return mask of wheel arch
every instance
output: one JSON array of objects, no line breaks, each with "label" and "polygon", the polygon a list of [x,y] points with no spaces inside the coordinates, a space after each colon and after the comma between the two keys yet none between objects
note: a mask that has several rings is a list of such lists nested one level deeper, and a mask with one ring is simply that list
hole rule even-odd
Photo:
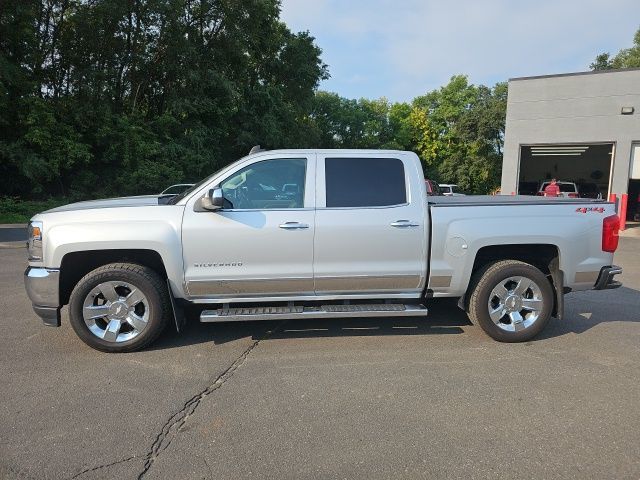
[{"label": "wheel arch", "polygon": [[470,293],[474,286],[474,278],[477,273],[486,266],[502,260],[518,260],[538,268],[548,279],[554,292],[554,305],[552,315],[562,319],[564,307],[564,273],[560,268],[560,249],[556,244],[536,243],[534,244],[500,244],[481,247],[476,253],[467,289],[458,302],[459,307],[466,311],[468,310],[468,301]]},{"label": "wheel arch", "polygon": [[549,275],[553,268],[559,268],[560,254],[560,250],[557,245],[549,244],[500,244],[481,247],[477,252],[474,261],[471,274],[472,276],[479,270],[489,263],[493,263],[500,260],[518,260],[533,265],[542,271],[545,275]]},{"label": "wheel arch", "polygon": [[163,259],[157,251],[149,249],[106,249],[102,250],[86,250],[66,253],[62,258],[60,270],[60,305],[68,304],[71,293],[78,281],[89,272],[101,266],[111,263],[117,262],[136,263],[150,268],[157,272],[163,279],[167,279],[167,271]]}]

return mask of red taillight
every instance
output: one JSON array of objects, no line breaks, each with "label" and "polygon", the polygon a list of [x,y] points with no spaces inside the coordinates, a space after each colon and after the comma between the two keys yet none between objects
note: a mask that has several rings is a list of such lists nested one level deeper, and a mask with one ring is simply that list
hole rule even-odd
[{"label": "red taillight", "polygon": [[570,192],[572,193],[568,193],[568,197],[573,198],[577,198],[579,197],[578,193],[576,193]]},{"label": "red taillight", "polygon": [[618,215],[611,215],[603,219],[602,242],[602,250],[611,253],[615,252],[618,246],[620,221]]}]

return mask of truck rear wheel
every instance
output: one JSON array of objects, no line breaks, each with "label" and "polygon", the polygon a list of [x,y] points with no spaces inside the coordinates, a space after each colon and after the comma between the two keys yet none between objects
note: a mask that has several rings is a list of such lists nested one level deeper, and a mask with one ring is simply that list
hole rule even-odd
[{"label": "truck rear wheel", "polygon": [[69,301],[70,322],[74,330],[81,340],[93,348],[107,352],[130,352],[144,347],[156,340],[168,322],[171,310],[166,284],[155,271],[142,265],[127,263],[112,263],[100,267],[85,275],[74,288]]},{"label": "truck rear wheel", "polygon": [[468,305],[468,314],[471,321],[480,325],[485,332],[497,341],[506,342],[522,342],[533,338],[545,328],[551,316],[554,300],[552,287],[545,275],[537,268],[524,262],[513,260],[504,260],[490,264],[479,271],[474,278],[471,294]]}]

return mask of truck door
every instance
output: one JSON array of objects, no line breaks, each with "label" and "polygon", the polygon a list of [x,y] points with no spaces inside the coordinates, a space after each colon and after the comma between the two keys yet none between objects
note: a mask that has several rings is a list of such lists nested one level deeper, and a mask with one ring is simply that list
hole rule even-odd
[{"label": "truck door", "polygon": [[426,221],[426,200],[422,171],[417,171],[419,164],[407,156],[376,152],[375,158],[356,153],[352,154],[318,154],[317,172],[316,227],[314,246],[314,278],[316,295],[392,295],[414,297],[420,294],[425,285],[427,232]]},{"label": "truck door", "polygon": [[220,211],[195,211],[192,201],[187,203],[183,221],[183,253],[186,289],[191,298],[229,299],[295,295],[314,295],[312,264],[313,260],[315,155],[296,154],[291,157],[284,156],[272,157],[265,155],[248,163],[241,164],[207,188],[222,187],[226,206]]}]

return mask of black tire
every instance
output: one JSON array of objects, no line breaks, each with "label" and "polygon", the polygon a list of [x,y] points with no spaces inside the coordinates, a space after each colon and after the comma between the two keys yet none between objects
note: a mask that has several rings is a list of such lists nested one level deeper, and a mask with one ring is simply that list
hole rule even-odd
[{"label": "black tire", "polygon": [[[113,353],[130,352],[144,348],[157,339],[171,318],[171,306],[165,281],[154,270],[141,265],[129,263],[112,263],[100,267],[88,273],[77,283],[70,297],[69,306],[70,323],[75,332],[82,341],[91,347],[100,351]],[[144,295],[148,308],[146,326],[133,338],[118,343],[100,338],[89,329],[83,317],[83,308],[85,300],[92,291],[105,282],[124,282],[138,289]]]},{"label": "black tire", "polygon": [[[488,265],[479,270],[472,279],[467,313],[471,322],[479,326],[490,336],[494,339],[501,342],[521,342],[530,340],[541,332],[546,326],[550,319],[554,303],[554,291],[547,277],[537,268],[529,264],[515,260],[502,260]],[[502,281],[506,281],[513,277],[522,277],[533,281],[539,288],[542,307],[536,320],[529,326],[518,331],[508,331],[504,329],[510,324],[499,321],[503,328],[491,319],[489,309],[490,294]]]}]

